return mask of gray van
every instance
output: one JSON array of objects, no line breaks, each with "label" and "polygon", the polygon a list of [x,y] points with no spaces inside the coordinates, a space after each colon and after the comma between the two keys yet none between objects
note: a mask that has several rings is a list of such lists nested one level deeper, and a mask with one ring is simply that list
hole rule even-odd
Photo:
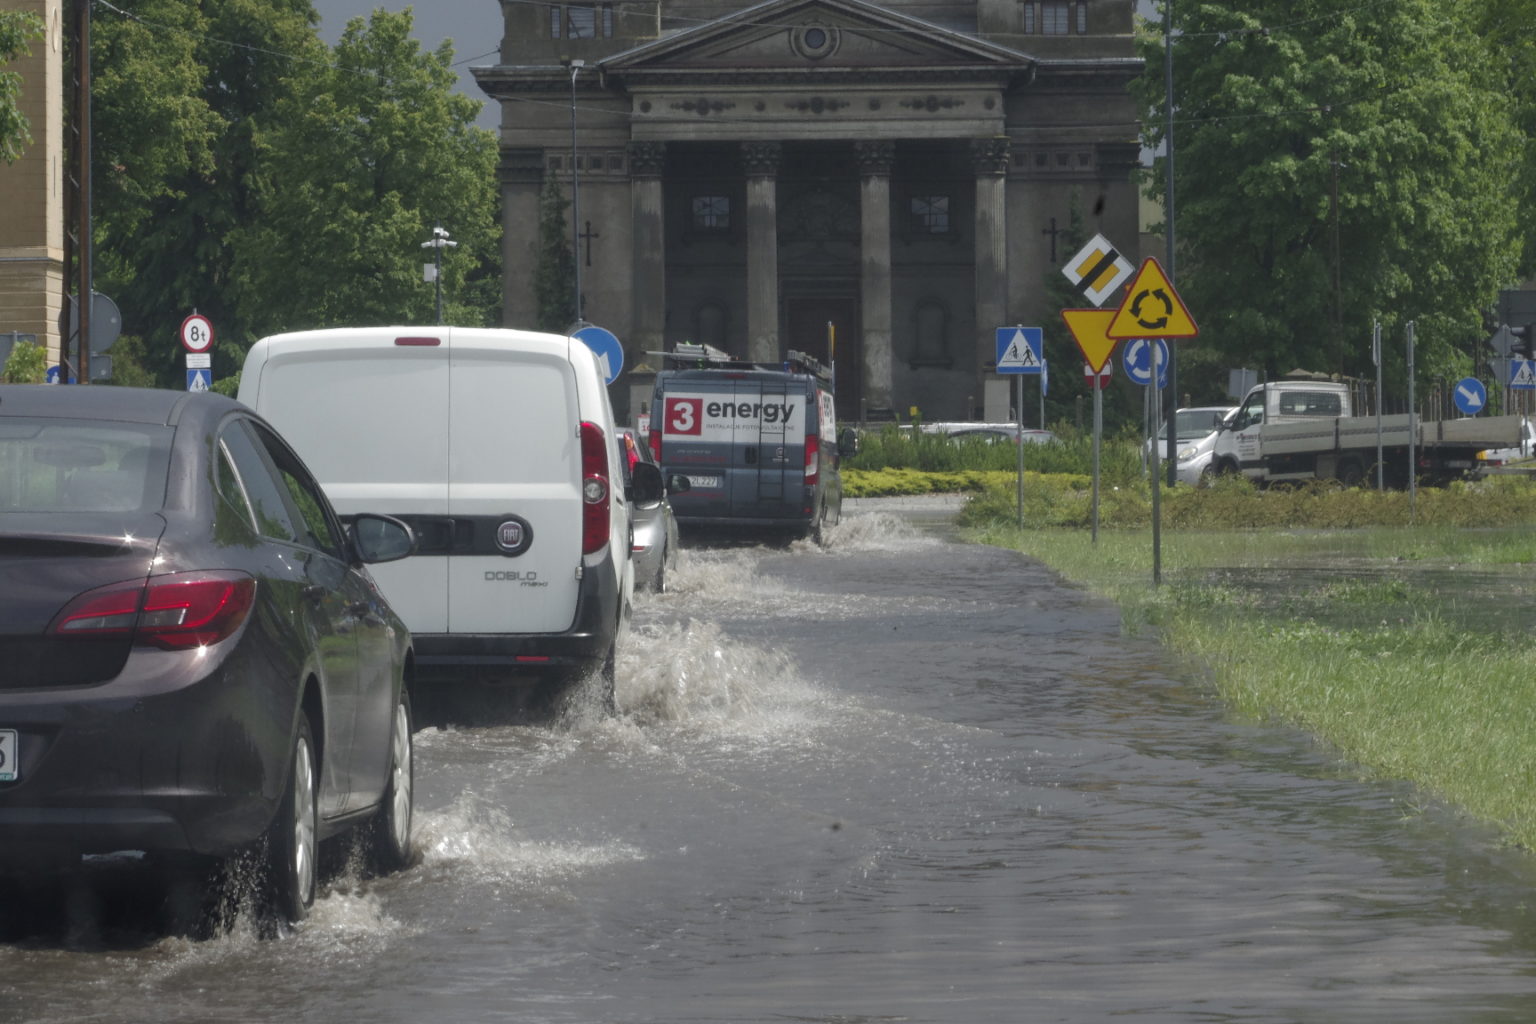
[{"label": "gray van", "polygon": [[737,361],[708,346],[680,345],[664,356],[672,366],[656,374],[647,439],[666,477],[681,474],[689,478],[689,490],[671,496],[672,509],[681,528],[715,527],[763,534],[777,533],[823,541],[823,526],[839,522],[842,496],[840,460],[857,451],[857,435],[851,428],[838,437],[830,370],[813,358],[792,350],[783,364],[766,365]]}]

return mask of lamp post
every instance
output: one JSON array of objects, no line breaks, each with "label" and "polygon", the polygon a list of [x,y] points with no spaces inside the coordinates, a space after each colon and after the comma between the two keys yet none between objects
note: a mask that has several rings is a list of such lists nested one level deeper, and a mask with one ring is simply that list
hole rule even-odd
[{"label": "lamp post", "polygon": [[583,323],[582,294],[582,278],[579,235],[580,211],[577,132],[576,84],[579,71],[584,67],[585,61],[580,59],[570,59],[569,64],[570,71],[571,159],[572,191],[572,227],[571,248],[574,271],[574,318],[577,325]]},{"label": "lamp post", "polygon": [[448,232],[438,222],[433,229],[433,238],[421,244],[421,248],[434,250],[434,263],[429,265],[435,285],[436,307],[436,320],[440,326],[443,322],[443,309],[441,277],[442,252],[444,248],[456,247],[458,243],[450,240]]}]

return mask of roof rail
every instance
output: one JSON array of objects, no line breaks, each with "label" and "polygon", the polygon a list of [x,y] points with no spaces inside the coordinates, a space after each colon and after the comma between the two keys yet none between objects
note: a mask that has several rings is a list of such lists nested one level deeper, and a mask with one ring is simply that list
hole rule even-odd
[{"label": "roof rail", "polygon": [[825,383],[830,383],[832,379],[832,369],[817,359],[801,351],[790,349],[787,353],[786,364],[795,372],[803,372],[814,376]]},{"label": "roof rail", "polygon": [[726,368],[780,371],[808,374],[817,378],[821,383],[830,388],[834,379],[833,369],[812,356],[790,348],[783,363],[764,363],[738,359],[723,351],[707,344],[681,342],[675,344],[672,352],[651,352],[677,364],[700,368]]}]

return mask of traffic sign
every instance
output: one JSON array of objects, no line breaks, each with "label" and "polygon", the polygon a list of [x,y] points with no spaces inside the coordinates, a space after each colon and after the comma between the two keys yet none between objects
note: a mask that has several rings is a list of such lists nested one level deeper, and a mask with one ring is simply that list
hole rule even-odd
[{"label": "traffic sign", "polygon": [[1169,353],[1166,342],[1159,338],[1153,339],[1142,339],[1138,338],[1128,342],[1123,353],[1123,360],[1126,374],[1133,383],[1144,386],[1150,385],[1152,378],[1152,361],[1156,361],[1157,385],[1159,389],[1166,387]]},{"label": "traffic sign", "polygon": [[1125,297],[1106,333],[1110,338],[1179,338],[1197,336],[1198,329],[1182,300],[1169,281],[1155,258],[1149,256],[1126,291]]},{"label": "traffic sign", "polygon": [[1508,388],[1512,389],[1527,390],[1536,390],[1536,360],[1515,358],[1509,361],[1510,365]]},{"label": "traffic sign", "polygon": [[211,369],[188,368],[186,372],[187,376],[187,390],[193,392],[205,392],[212,389],[212,378]]},{"label": "traffic sign", "polygon": [[996,328],[996,342],[997,348],[996,367],[997,373],[1038,374],[1042,372],[1043,362],[1042,350],[1043,344],[1043,328],[1015,326]]},{"label": "traffic sign", "polygon": [[1062,317],[1088,364],[1096,370],[1107,364],[1119,340],[1107,336],[1106,331],[1116,313],[1112,310],[1084,309],[1065,309],[1061,311]]},{"label": "traffic sign", "polygon": [[187,352],[196,353],[208,351],[211,347],[214,339],[214,332],[211,322],[205,317],[194,312],[185,318],[180,329],[180,339]]},{"label": "traffic sign", "polygon": [[1084,368],[1085,381],[1090,389],[1096,389],[1101,390],[1107,387],[1112,377],[1112,359],[1107,359],[1102,367],[1096,370],[1091,364],[1085,363]]},{"label": "traffic sign", "polygon": [[1473,377],[1466,377],[1456,383],[1453,390],[1453,399],[1457,408],[1465,415],[1475,415],[1483,410],[1487,402],[1487,391],[1481,381]]},{"label": "traffic sign", "polygon": [[587,325],[574,332],[571,336],[581,341],[596,354],[607,384],[613,384],[623,369],[623,349],[617,337],[605,328],[593,325]]},{"label": "traffic sign", "polygon": [[1063,274],[1075,285],[1081,288],[1086,296],[1097,306],[1101,306],[1134,271],[1133,265],[1120,254],[1105,237],[1097,233],[1063,268]]}]

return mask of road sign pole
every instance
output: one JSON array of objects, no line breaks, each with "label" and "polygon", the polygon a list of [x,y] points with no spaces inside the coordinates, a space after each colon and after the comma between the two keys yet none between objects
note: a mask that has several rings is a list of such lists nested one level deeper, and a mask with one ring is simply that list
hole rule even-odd
[{"label": "road sign pole", "polygon": [[1377,444],[1377,458],[1376,463],[1378,491],[1384,491],[1384,459],[1382,425],[1383,381],[1381,361],[1381,321],[1375,320],[1373,327],[1373,359],[1376,369],[1376,390],[1375,397]]},{"label": "road sign pole", "polygon": [[[1153,578],[1154,587],[1161,584],[1160,535],[1160,490],[1159,455],[1155,439],[1154,429],[1151,453],[1150,473],[1152,502]],[[1157,385],[1156,368],[1154,364],[1151,380],[1147,386],[1150,396],[1150,405],[1154,425],[1161,421],[1160,391]],[[1170,424],[1170,433],[1174,433],[1173,424]]]},{"label": "road sign pole", "polygon": [[1416,520],[1416,505],[1417,419],[1415,391],[1415,360],[1414,345],[1415,323],[1411,319],[1406,326],[1407,376],[1408,389],[1409,455],[1407,468],[1410,499],[1410,524]]},{"label": "road sign pole", "polygon": [[1015,406],[1018,428],[1017,447],[1017,525],[1022,529],[1023,523],[1024,473],[1023,405],[1024,397],[1023,375],[1016,376],[1015,399]]},{"label": "road sign pole", "polygon": [[1092,544],[1097,545],[1099,526],[1100,458],[1102,426],[1102,402],[1103,388],[1096,385],[1093,390],[1092,504]]}]

